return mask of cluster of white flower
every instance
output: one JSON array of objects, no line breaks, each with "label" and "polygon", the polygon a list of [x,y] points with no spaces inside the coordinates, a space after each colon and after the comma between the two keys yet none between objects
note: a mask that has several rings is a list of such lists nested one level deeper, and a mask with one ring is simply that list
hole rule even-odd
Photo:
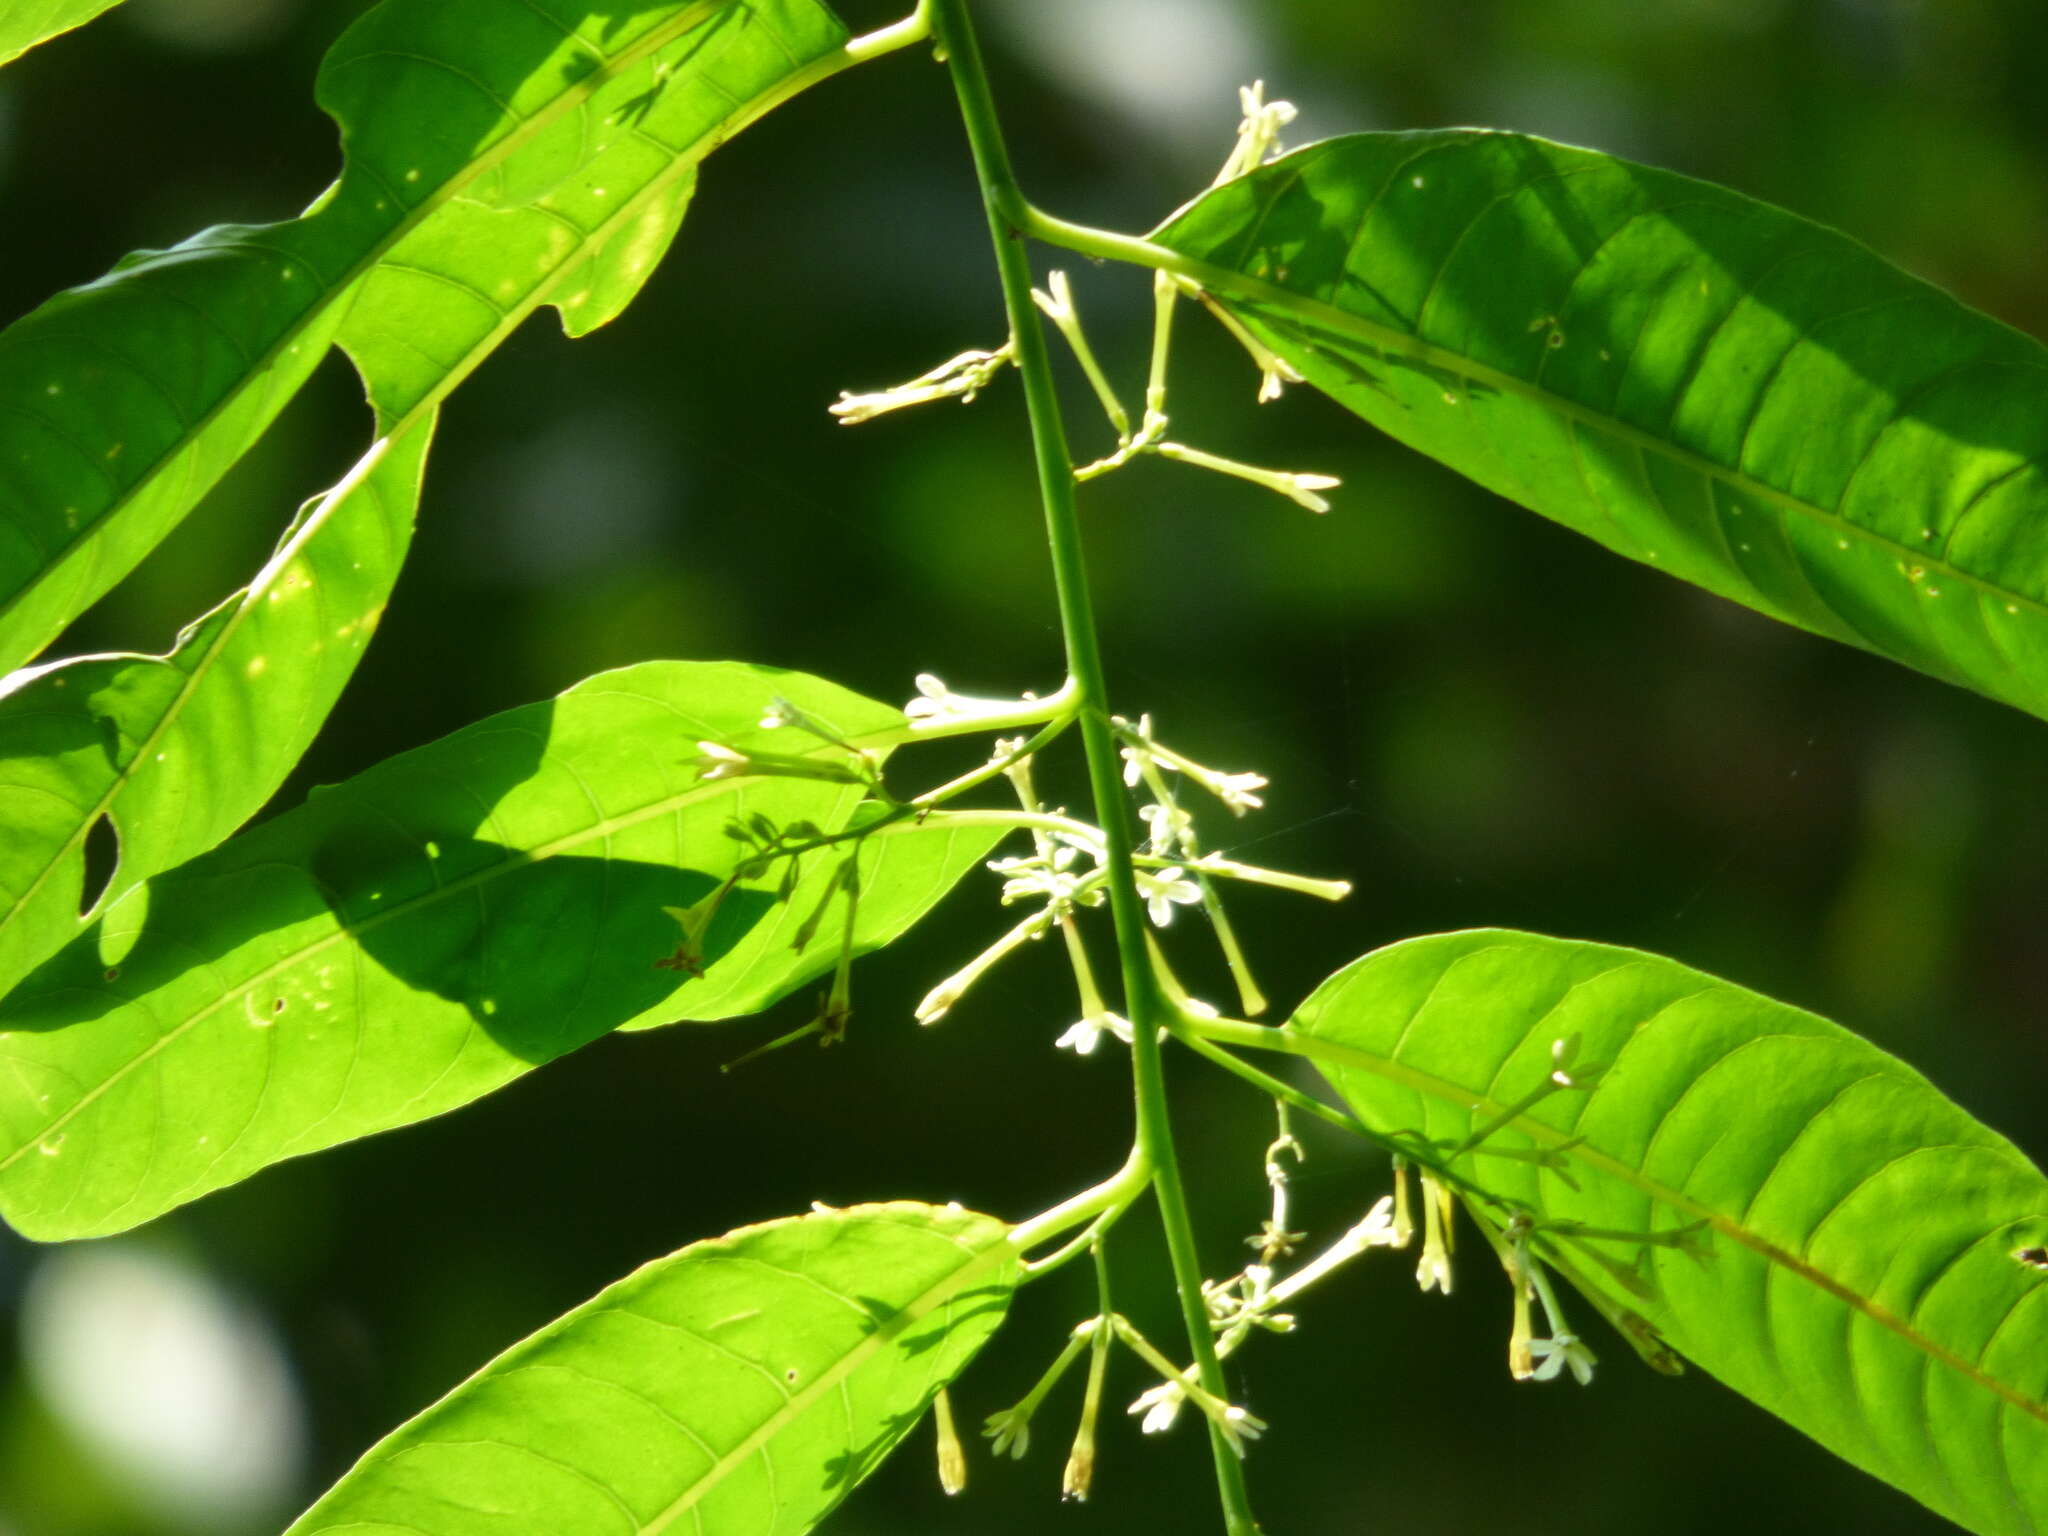
[{"label": "cluster of white flower", "polygon": [[[1147,769],[1182,774],[1221,801],[1237,817],[1264,805],[1256,791],[1267,788],[1269,780],[1255,772],[1227,773],[1211,769],[1160,743],[1154,736],[1150,714],[1140,716],[1135,724],[1119,717],[1115,722],[1126,743],[1121,751],[1126,786],[1135,787],[1146,781]],[[1191,823],[1191,819],[1168,809],[1167,822],[1176,841]],[[1144,812],[1157,842],[1161,829],[1155,822],[1159,811]]]},{"label": "cluster of white flower", "polygon": [[987,868],[1004,879],[1000,900],[1003,905],[1039,899],[1067,911],[1076,906],[1099,906],[1106,894],[1093,869],[1076,872],[1074,867],[1083,852],[1093,854],[1097,851],[1070,837],[1057,837],[1049,853],[1011,857],[988,861]]}]

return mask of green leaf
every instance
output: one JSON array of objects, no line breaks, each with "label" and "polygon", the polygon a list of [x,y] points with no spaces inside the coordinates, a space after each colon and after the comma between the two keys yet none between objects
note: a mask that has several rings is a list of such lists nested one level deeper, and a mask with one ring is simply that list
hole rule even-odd
[{"label": "green leaf", "polygon": [[[0,1214],[27,1236],[49,1240],[118,1231],[285,1158],[444,1112],[624,1024],[725,1018],[766,1005],[836,962],[842,908],[797,952],[792,941],[838,876],[844,845],[802,854],[795,890],[781,900],[784,869],[775,863],[739,878],[703,937],[704,975],[663,967],[681,936],[670,910],[701,903],[756,853],[728,833],[735,820],[842,829],[863,799],[857,784],[793,777],[701,780],[696,764],[700,739],[842,763],[841,750],[757,725],[767,704],[779,695],[880,756],[910,734],[900,712],[804,675],[736,664],[653,662],[592,678],[554,700],[503,713],[380,765],[135,891],[13,992],[0,1009]],[[910,924],[995,839],[903,821],[864,840],[860,946],[882,942]]]},{"label": "green leaf", "polygon": [[[0,686],[0,868],[0,995],[76,935],[110,900],[219,843],[267,801],[297,763],[332,708],[376,626],[409,544],[433,415],[430,409],[405,437],[381,440],[336,489],[310,507],[251,586],[187,629],[169,656],[97,656],[19,673]],[[88,832],[104,816],[118,829],[119,863],[82,918]]]},{"label": "green leaf", "polygon": [[[506,209],[452,199],[399,240],[359,285],[338,338],[366,379],[384,436],[337,491],[300,522],[251,588],[190,628],[170,657],[94,657],[16,680],[0,705],[0,809],[12,832],[0,855],[0,993],[77,932],[87,835],[102,815],[115,822],[122,856],[103,902],[214,845],[265,803],[309,744],[347,679],[401,566],[438,402],[541,303],[557,305],[571,334],[581,335],[617,315],[652,270],[679,225],[694,186],[695,151],[651,159],[657,140],[630,136],[641,158],[630,168],[599,150],[579,174],[610,183],[554,189],[534,204]],[[690,127],[674,114],[694,97],[696,115],[730,114],[748,82],[787,85],[788,61],[764,66],[758,33],[736,41],[699,36],[689,60],[659,76],[658,97],[622,112],[636,135],[651,121],[679,144]],[[412,6],[388,5],[371,40],[397,44],[419,20]],[[376,122],[377,104],[337,87],[332,107],[347,121]],[[329,68],[354,46],[345,37]],[[477,297],[487,279],[496,297]]]},{"label": "green leaf", "polygon": [[886,1457],[1001,1323],[1020,1274],[1002,1222],[953,1207],[895,1203],[830,1210],[745,1228],[649,1264],[490,1363],[468,1382],[378,1444],[286,1534],[409,1532],[416,1536],[658,1536],[797,1536],[810,1530]]},{"label": "green leaf", "polygon": [[4,12],[0,12],[0,65],[5,65],[42,42],[80,26],[117,4],[121,0],[8,0]]},{"label": "green leaf", "polygon": [[[1985,1536],[2029,1536],[2048,1520],[2048,1276],[2018,1256],[2048,1240],[2048,1180],[2011,1143],[1973,1120],[1909,1067],[1832,1023],[1657,956],[1594,944],[1491,930],[1418,939],[1386,948],[1340,971],[1305,1003],[1283,1033],[1289,1048],[1312,1058],[1364,1122],[1385,1133],[1416,1132],[1448,1151],[1541,1089],[1553,1067],[1552,1043],[1577,1037],[1577,1072],[1607,1066],[1590,1089],[1552,1092],[1515,1114],[1482,1148],[1539,1155],[1550,1164],[1468,1152],[1453,1170],[1538,1219],[1536,1248],[1607,1304],[1644,1321],[1686,1356],[1847,1459]],[[1569,1222],[1661,1241],[1597,1240],[1544,1224]]]},{"label": "green leaf", "polygon": [[[343,486],[300,523],[251,588],[191,628],[169,658],[92,658],[19,679],[0,709],[0,809],[17,832],[0,853],[0,991],[76,933],[87,833],[103,814],[114,818],[123,854],[108,899],[214,845],[267,801],[313,738],[348,677],[401,566],[438,402],[541,303],[557,304],[572,335],[614,318],[651,271],[679,225],[694,186],[694,157],[681,153],[584,199],[557,190],[533,205],[507,209],[453,200],[406,236],[361,281],[338,338],[366,379],[384,436]],[[664,77],[663,92],[713,93],[718,111],[730,108],[707,41],[690,64]],[[494,269],[498,298],[483,302],[473,290]],[[407,22],[405,7],[385,7],[386,27]],[[585,174],[617,168],[600,153]]]},{"label": "green leaf", "polygon": [[1153,237],[1190,260],[1182,269],[1310,381],[1395,438],[1606,546],[1792,624],[1870,650],[2048,717],[2048,351],[1908,275],[1843,236],[1723,188],[1521,135],[1464,130],[1351,136],[1307,147],[1199,198]]},{"label": "green leaf", "polygon": [[652,269],[679,222],[695,166],[710,150],[788,96],[849,63],[843,28],[819,0],[733,0],[654,4],[601,20],[587,0],[385,0],[341,37],[320,70],[319,102],[341,126],[347,160],[340,180],[298,221],[209,229],[171,251],[132,255],[100,282],[59,295],[0,335],[0,674],[22,664],[135,565],[260,434],[337,338],[358,358],[387,436],[409,429],[408,414],[434,405],[539,303],[556,304],[573,335],[610,319]]}]

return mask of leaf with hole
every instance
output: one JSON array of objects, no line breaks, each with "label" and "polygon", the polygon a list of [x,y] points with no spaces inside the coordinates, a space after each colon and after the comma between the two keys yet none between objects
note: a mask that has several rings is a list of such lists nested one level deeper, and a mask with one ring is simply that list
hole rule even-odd
[{"label": "leaf with hole", "polygon": [[[858,784],[795,777],[702,780],[697,765],[700,738],[789,753],[803,746],[758,725],[766,704],[781,696],[880,757],[910,734],[901,712],[800,674],[737,664],[653,662],[592,678],[554,700],[503,713],[380,765],[135,891],[17,988],[0,1011],[0,1214],[25,1235],[50,1240],[119,1231],[285,1158],[450,1110],[622,1025],[728,1018],[768,1006],[837,962],[843,907],[799,948],[793,942],[837,879],[847,848],[827,845],[800,855],[794,889],[727,830],[735,820],[844,829],[864,799]],[[901,822],[862,839],[856,953],[889,943],[983,856],[1001,831]],[[689,909],[734,879],[701,941],[702,975],[666,966],[680,935],[669,909]],[[808,754],[827,764],[844,750],[812,742]]]},{"label": "leaf with hole", "polygon": [[[308,747],[349,679],[378,622],[410,541],[432,411],[406,437],[382,439],[335,489],[309,507],[251,586],[187,629],[168,656],[95,656],[17,673],[0,686],[0,818],[9,830],[0,848],[0,995],[72,938],[105,903],[216,845],[270,799]],[[88,836],[103,817],[118,832],[118,861],[99,891],[86,891]]]},{"label": "leaf with hole", "polygon": [[[77,932],[88,835],[102,816],[118,828],[120,862],[103,894],[110,899],[217,843],[267,802],[323,723],[383,608],[406,551],[424,458],[440,401],[541,304],[556,305],[573,336],[613,319],[652,271],[686,211],[702,146],[690,147],[691,124],[761,102],[744,96],[785,86],[790,62],[744,25],[739,39],[699,38],[686,64],[655,63],[665,112],[629,110],[637,157],[629,168],[599,149],[582,172],[610,183],[556,187],[535,202],[503,207],[449,197],[410,229],[360,283],[337,337],[367,382],[381,437],[348,478],[297,522],[251,587],[193,626],[168,657],[95,657],[15,678],[0,708],[0,803],[14,832],[0,853],[0,993]],[[368,126],[430,110],[420,100],[399,108],[375,98],[379,71],[405,67],[371,50],[367,84],[350,68],[328,102],[343,122]],[[402,4],[378,12],[372,40],[395,46],[420,20]],[[164,289],[168,318],[198,325],[204,317]],[[94,322],[68,309],[71,341],[83,344]],[[370,44],[344,38],[329,67]],[[656,165],[651,146],[672,140],[673,156]],[[375,160],[351,162],[365,176]]]},{"label": "leaf with hole", "polygon": [[1225,309],[1315,385],[1393,437],[1606,546],[1784,621],[1868,649],[2048,718],[2048,351],[1829,230],[1731,191],[1605,155],[1515,134],[1461,130],[1353,135],[1309,146],[1203,195],[1154,234]]},{"label": "leaf with hole", "polygon": [[879,1464],[1000,1325],[1021,1276],[1003,1223],[956,1207],[894,1203],[830,1210],[744,1228],[649,1264],[506,1353],[374,1448],[286,1534],[381,1530],[428,1536],[565,1536],[569,1533],[690,1533],[694,1536],[802,1536]]},{"label": "leaf with hole", "polygon": [[819,0],[761,0],[652,4],[602,19],[579,0],[488,0],[454,9],[434,0],[385,0],[339,39],[320,69],[318,100],[343,129],[343,176],[300,219],[266,226],[218,226],[169,251],[136,253],[100,281],[59,295],[0,334],[0,674],[30,659],[161,540],[260,434],[337,339],[357,358],[386,435],[401,434],[541,302],[556,305],[573,335],[615,315],[659,259],[680,221],[698,161],[776,103],[844,65],[845,30]]},{"label": "leaf with hole", "polygon": [[[2011,1142],[1980,1125],[1909,1067],[1832,1023],[1655,955],[1501,930],[1420,938],[1377,951],[1339,972],[1306,1001],[1279,1037],[1318,1065],[1362,1120],[1379,1132],[1420,1134],[1443,1154],[1504,1119],[1453,1171],[1536,1220],[1535,1248],[1604,1303],[1835,1452],[1984,1536],[2028,1536],[2048,1520],[2048,1279],[2023,1256],[2048,1238],[2048,1181]],[[1588,1088],[1546,1091],[1556,1041],[1572,1041]]]}]

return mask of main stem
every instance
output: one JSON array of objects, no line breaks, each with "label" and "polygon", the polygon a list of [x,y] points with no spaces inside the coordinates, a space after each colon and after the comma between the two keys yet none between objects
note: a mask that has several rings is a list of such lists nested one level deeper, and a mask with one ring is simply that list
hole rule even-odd
[{"label": "main stem", "polygon": [[[1158,1037],[1168,1013],[1146,950],[1146,919],[1133,874],[1135,849],[1109,717],[1107,692],[1079,532],[1073,476],[1046,345],[1031,295],[1031,276],[1022,229],[1026,205],[1009,163],[965,0],[934,0],[933,16],[949,65],[985,202],[1029,415],[1063,634],[1097,819],[1104,836],[1110,900],[1128,1014],[1133,1027],[1132,1053],[1138,1151],[1150,1168],[1195,1368],[1201,1387],[1221,1400],[1228,1396],[1202,1296],[1202,1271],[1176,1156]],[[1258,1536],[1239,1457],[1213,1424],[1209,1436],[1229,1536]]]}]

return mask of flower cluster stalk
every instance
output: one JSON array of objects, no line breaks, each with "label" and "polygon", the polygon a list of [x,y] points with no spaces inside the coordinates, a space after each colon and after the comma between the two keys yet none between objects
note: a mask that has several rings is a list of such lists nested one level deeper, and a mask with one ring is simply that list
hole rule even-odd
[{"label": "flower cluster stalk", "polygon": [[[1145,947],[1145,914],[1132,865],[1135,843],[1123,791],[1075,506],[1073,465],[1064,435],[1045,339],[1031,294],[1032,280],[1021,227],[1024,203],[1009,164],[965,0],[934,0],[932,15],[949,67],[988,212],[1016,361],[1026,396],[1063,634],[1096,813],[1105,843],[1108,888],[1122,971],[1126,1014],[1133,1026],[1132,1054],[1138,1149],[1150,1167],[1198,1381],[1218,1401],[1226,1396],[1201,1293],[1202,1270],[1176,1158],[1157,1033],[1167,1017]],[[1233,1536],[1256,1536],[1257,1529],[1237,1452],[1211,1419],[1210,1438],[1227,1531]]]}]

